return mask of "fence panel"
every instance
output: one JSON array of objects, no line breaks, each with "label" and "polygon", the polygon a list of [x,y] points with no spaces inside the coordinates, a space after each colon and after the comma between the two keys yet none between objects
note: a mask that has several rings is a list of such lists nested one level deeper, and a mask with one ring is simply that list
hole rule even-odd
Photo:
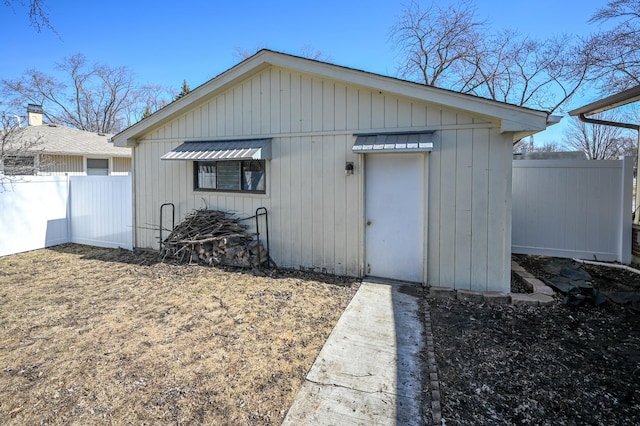
[{"label": "fence panel", "polygon": [[120,247],[132,250],[132,213],[131,176],[23,176],[0,188],[0,256],[48,247],[69,242],[105,247]]},{"label": "fence panel", "polygon": [[535,254],[563,257],[572,257],[629,263],[631,259],[632,188],[632,160],[628,157],[623,160],[594,161],[584,160],[518,160],[513,162],[512,253]]},{"label": "fence panel", "polygon": [[49,177],[35,176],[19,178],[12,182],[5,182],[0,189],[0,256],[33,250],[64,243],[68,241],[67,213],[68,189],[67,178],[54,176]]},{"label": "fence panel", "polygon": [[70,242],[95,246],[115,248],[120,247],[132,250],[132,217],[131,176],[70,176]]}]

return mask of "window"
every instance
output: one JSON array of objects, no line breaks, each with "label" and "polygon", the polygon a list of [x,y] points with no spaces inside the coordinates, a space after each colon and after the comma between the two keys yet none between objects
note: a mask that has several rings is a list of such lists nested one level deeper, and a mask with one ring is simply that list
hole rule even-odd
[{"label": "window", "polygon": [[3,163],[3,171],[5,175],[36,175],[35,162],[35,157],[31,156],[21,156],[15,155],[13,156],[5,156]]},{"label": "window", "polygon": [[247,161],[228,161],[206,162],[195,162],[194,167],[194,184],[196,190],[225,191],[236,192],[234,191],[246,192],[265,193],[265,160],[249,160]]},{"label": "window", "polygon": [[109,159],[87,159],[87,175],[109,175]]}]

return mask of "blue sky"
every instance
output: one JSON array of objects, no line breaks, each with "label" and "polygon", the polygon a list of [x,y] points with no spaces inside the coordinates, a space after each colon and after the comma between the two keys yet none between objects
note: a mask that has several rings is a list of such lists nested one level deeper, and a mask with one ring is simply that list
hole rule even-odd
[{"label": "blue sky", "polygon": [[[58,35],[46,29],[39,33],[29,26],[26,9],[18,4],[12,8],[0,4],[0,38],[3,42],[0,78],[9,79],[18,77],[25,70],[32,68],[54,74],[54,64],[75,53],[84,53],[91,62],[130,67],[140,83],[167,85],[179,89],[185,78],[192,89],[239,62],[237,48],[253,51],[260,46],[298,55],[307,45],[319,50],[337,64],[396,77],[397,53],[389,40],[389,30],[397,20],[406,1],[347,0],[299,1],[187,1],[177,2],[112,0],[107,2],[47,0],[50,20]],[[478,17],[486,19],[496,28],[515,28],[534,37],[563,33],[585,36],[598,28],[586,22],[594,11],[605,4],[605,0],[539,0],[535,1],[475,0]],[[564,126],[558,125],[536,136],[537,144],[561,139]],[[587,94],[569,106],[576,107],[596,99],[596,94]],[[438,1],[445,5],[451,1]]]}]

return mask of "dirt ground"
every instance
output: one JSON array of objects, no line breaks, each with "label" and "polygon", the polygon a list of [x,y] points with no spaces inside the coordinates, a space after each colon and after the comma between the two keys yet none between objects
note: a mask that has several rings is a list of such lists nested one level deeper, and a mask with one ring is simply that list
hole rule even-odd
[{"label": "dirt ground", "polygon": [[335,323],[357,290],[357,282],[349,279],[290,272],[264,276],[206,267],[158,263],[155,253],[139,253],[74,245],[62,246],[0,258],[0,424],[208,424],[269,425],[281,423],[305,376]]},{"label": "dirt ground", "polygon": [[[589,305],[569,307],[561,303],[563,297],[557,296],[557,304],[547,307],[503,306],[480,304],[456,300],[426,298],[424,302],[431,314],[442,399],[442,415],[448,425],[519,425],[524,424],[543,425],[640,425],[640,313],[631,304],[621,305],[609,301],[599,306]],[[608,268],[584,266],[591,275],[593,287],[602,291],[640,291],[640,275]],[[551,278],[545,267],[549,259],[536,256],[518,256],[516,261],[539,278]]]}]

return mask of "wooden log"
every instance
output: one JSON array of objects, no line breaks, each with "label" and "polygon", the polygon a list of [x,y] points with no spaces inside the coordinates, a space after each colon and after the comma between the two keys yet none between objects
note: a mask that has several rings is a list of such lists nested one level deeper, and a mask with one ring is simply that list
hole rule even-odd
[{"label": "wooden log", "polygon": [[256,236],[256,234],[246,233],[247,227],[225,213],[220,211],[196,210],[191,213],[179,224],[175,228],[163,243],[163,256],[171,256],[181,261],[198,262],[209,264],[222,264],[249,267],[261,264],[268,260],[268,254]]}]

